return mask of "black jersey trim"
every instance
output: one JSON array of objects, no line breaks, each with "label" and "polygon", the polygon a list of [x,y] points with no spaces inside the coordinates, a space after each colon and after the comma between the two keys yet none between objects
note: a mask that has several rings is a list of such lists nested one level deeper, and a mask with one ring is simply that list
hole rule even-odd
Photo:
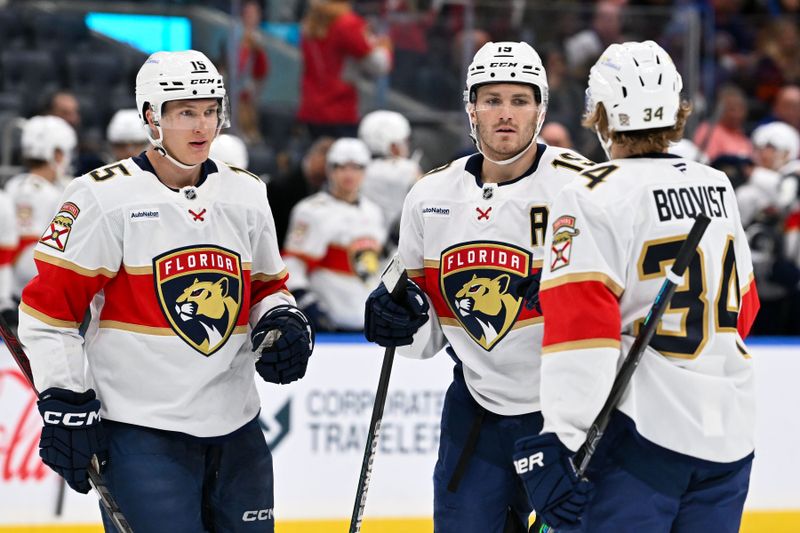
[{"label": "black jersey trim", "polygon": [[[144,151],[137,156],[132,157],[132,161],[142,170],[151,173],[157,177],[162,184],[169,189],[175,192],[180,192],[180,189],[166,186],[156,172],[152,164],[146,156],[146,151]],[[200,175],[198,182],[195,187],[201,186],[206,180],[209,175],[218,172],[218,166],[210,159],[208,159],[201,164]]]},{"label": "black jersey trim", "polygon": [[[483,183],[481,175],[481,170],[484,157],[481,153],[477,153],[469,157],[465,165],[465,170],[475,177],[476,184],[479,188],[483,188]],[[532,174],[537,170],[542,157],[547,147],[546,144],[536,143],[537,152],[534,160],[529,168],[521,175],[514,179],[496,184],[500,186],[510,185],[519,181]]]}]

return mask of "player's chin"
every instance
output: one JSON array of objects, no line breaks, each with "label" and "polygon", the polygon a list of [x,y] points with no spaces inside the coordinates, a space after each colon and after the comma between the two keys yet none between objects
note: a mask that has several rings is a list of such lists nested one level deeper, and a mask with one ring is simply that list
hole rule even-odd
[{"label": "player's chin", "polygon": [[186,159],[192,162],[190,164],[202,163],[209,158],[211,141],[195,141],[188,143],[186,154]]}]

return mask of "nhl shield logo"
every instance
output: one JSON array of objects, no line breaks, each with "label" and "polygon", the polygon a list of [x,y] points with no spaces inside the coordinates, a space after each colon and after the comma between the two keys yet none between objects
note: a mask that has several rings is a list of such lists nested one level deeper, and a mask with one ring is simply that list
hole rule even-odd
[{"label": "nhl shield logo", "polygon": [[521,299],[509,292],[512,283],[528,275],[531,268],[531,257],[528,251],[509,244],[484,241],[458,244],[443,251],[440,262],[440,289],[451,310],[460,324],[475,342],[488,351],[509,332],[521,310]]},{"label": "nhl shield logo", "polygon": [[162,311],[173,329],[186,343],[205,356],[210,356],[225,344],[235,327],[242,305],[242,272],[240,256],[234,252],[220,247],[207,245],[173,250],[154,258],[155,285]]}]

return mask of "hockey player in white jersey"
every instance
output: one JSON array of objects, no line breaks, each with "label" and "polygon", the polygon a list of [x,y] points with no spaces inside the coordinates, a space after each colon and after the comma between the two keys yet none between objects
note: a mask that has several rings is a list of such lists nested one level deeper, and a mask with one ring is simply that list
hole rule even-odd
[{"label": "hockey player in white jersey", "polygon": [[[107,484],[134,531],[274,531],[272,458],[258,423],[259,401],[253,373],[272,383],[288,383],[304,376],[314,341],[313,331],[284,285],[288,275],[279,254],[264,183],[255,176],[207,157],[212,140],[228,122],[226,91],[217,69],[201,52],[157,52],[147,59],[136,77],[136,102],[151,145],[145,153],[100,168],[73,181],[66,189],[58,212],[34,249],[38,275],[24,290],[20,310],[20,336],[29,354],[44,422],[39,455],[77,491],[88,492],[86,469],[92,455],[99,457]],[[90,305],[92,317],[84,342],[76,329]]]},{"label": "hockey player in white jersey", "polygon": [[535,143],[547,109],[548,86],[544,68],[535,50],[525,42],[489,42],[477,52],[468,70],[464,99],[478,153],[454,161],[427,174],[416,183],[404,202],[398,251],[410,277],[403,305],[394,304],[383,285],[374,291],[366,304],[366,338],[383,346],[402,346],[397,353],[416,358],[432,357],[442,346],[441,334],[447,342],[446,351],[455,361],[454,378],[445,398],[438,460],[434,472],[434,526],[437,533],[526,531],[531,507],[511,464],[515,439],[542,429],[538,388],[543,319],[537,306],[538,274],[541,269],[550,204],[558,191],[593,163],[570,150]]},{"label": "hockey player in white jersey", "polygon": [[107,126],[106,137],[110,151],[110,158],[104,160],[109,163],[135,156],[145,150],[148,144],[148,137],[144,125],[139,117],[139,112],[135,109],[122,109],[115,112]]},{"label": "hockey player in white jersey", "polygon": [[69,174],[73,152],[77,145],[77,138],[74,130],[67,122],[57,116],[35,116],[26,121],[22,129],[21,146],[23,161],[27,171],[10,179],[6,184],[6,190],[11,198],[16,212],[18,234],[20,241],[14,262],[13,291],[15,297],[19,298],[23,287],[37,274],[33,258],[34,246],[50,223],[58,208],[60,198],[70,178]]},{"label": "hockey player in white jersey", "polygon": [[409,143],[411,128],[407,119],[398,112],[384,110],[378,110],[367,114],[360,122],[358,133],[359,137],[369,148],[373,158],[367,166],[364,181],[362,185],[362,195],[379,205],[382,210],[387,230],[398,224],[406,194],[421,175],[421,170],[417,161],[409,158]]},{"label": "hockey player in white jersey", "polygon": [[320,330],[361,331],[363,327],[363,305],[379,274],[381,254],[386,237],[383,218],[379,207],[360,193],[366,167],[371,159],[366,144],[355,138],[340,138],[332,144],[326,156],[327,189],[317,193],[301,201],[293,208],[283,253],[290,275],[289,288],[296,296],[300,307]]},{"label": "hockey player in white jersey", "polygon": [[[737,533],[746,494],[754,446],[754,399],[752,359],[744,343],[758,308],[758,298],[753,280],[751,258],[732,187],[724,174],[700,163],[666,153],[670,142],[680,139],[691,107],[680,100],[681,78],[668,54],[654,42],[611,44],[590,71],[585,126],[595,129],[611,160],[584,171],[558,195],[551,209],[540,295],[545,321],[541,384],[543,432],[517,442],[516,465],[534,506],[552,527],[595,533],[630,531]],[[607,398],[616,373],[698,213],[709,215],[711,222],[589,465],[588,480],[577,480],[571,458],[585,440],[587,430]],[[595,492],[586,503],[593,483]]]},{"label": "hockey player in white jersey", "polygon": [[0,313],[9,325],[15,326],[17,322],[17,306],[12,296],[12,287],[13,275],[12,266],[13,260],[18,250],[19,243],[17,225],[14,206],[12,200],[4,190],[0,189]]}]

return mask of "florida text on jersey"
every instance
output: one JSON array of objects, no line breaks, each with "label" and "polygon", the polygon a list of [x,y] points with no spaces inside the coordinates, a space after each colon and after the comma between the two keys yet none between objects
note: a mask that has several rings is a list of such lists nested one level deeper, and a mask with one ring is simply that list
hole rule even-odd
[{"label": "florida text on jersey", "polygon": [[430,299],[435,317],[420,330],[409,348],[399,348],[398,353],[414,357],[427,356],[437,347],[427,345],[440,328],[456,355],[463,363],[465,380],[474,398],[486,409],[501,415],[515,415],[537,411],[539,407],[538,384],[543,318],[537,310],[526,308],[512,290],[513,284],[541,268],[544,242],[551,204],[557,192],[575,177],[577,173],[593,164],[572,151],[538,144],[536,160],[522,176],[500,185],[483,183],[479,176],[484,157],[478,154],[460,159],[425,176],[413,187],[405,202],[401,225],[399,251],[412,279],[420,285]]},{"label": "florida text on jersey", "polygon": [[[274,305],[295,302],[285,288],[286,272],[278,251],[264,183],[250,174],[211,160],[203,164],[199,185],[175,190],[162,185],[145,155],[100,168],[73,181],[65,192],[58,212],[37,245],[34,254],[39,274],[23,292],[19,333],[28,350],[38,388],[59,387],[76,390],[94,387],[103,403],[103,417],[113,420],[202,436],[227,434],[255,417],[260,405],[253,378],[254,359],[247,333],[248,327]],[[77,329],[91,303],[92,320],[86,335],[85,350],[89,363],[88,385],[83,380],[83,346]]]}]

